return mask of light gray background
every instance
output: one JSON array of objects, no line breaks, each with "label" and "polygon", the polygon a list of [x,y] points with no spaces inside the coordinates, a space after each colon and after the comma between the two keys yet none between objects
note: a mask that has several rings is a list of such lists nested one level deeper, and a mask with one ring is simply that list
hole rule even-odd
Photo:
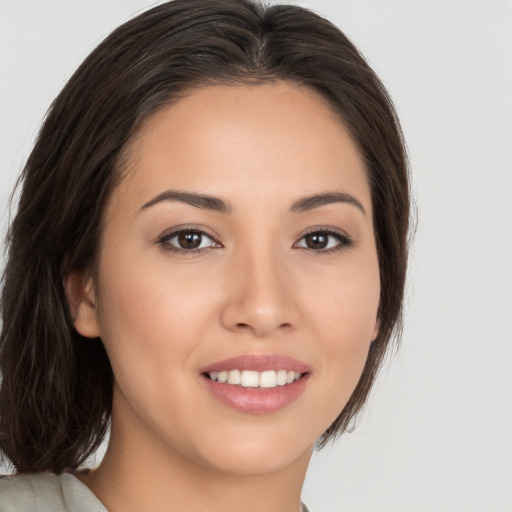
[{"label": "light gray background", "polygon": [[[303,497],[317,512],[472,512],[512,512],[512,18],[511,0],[307,0],[300,3],[330,18],[344,30],[363,51],[392,94],[402,120],[410,152],[418,214],[418,226],[410,268],[406,328],[401,350],[384,369],[357,430],[313,458]],[[0,0],[0,232],[6,232],[8,195],[31,146],[46,109],[77,65],[110,30],[155,2],[144,0]]]}]

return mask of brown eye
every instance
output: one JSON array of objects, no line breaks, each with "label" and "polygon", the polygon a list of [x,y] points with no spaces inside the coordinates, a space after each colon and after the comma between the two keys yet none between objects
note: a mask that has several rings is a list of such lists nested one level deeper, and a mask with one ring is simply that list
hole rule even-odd
[{"label": "brown eye", "polygon": [[200,250],[219,246],[209,235],[199,230],[193,230],[190,229],[186,230],[182,230],[171,233],[161,238],[159,242],[161,244],[167,249],[174,252],[199,252]]},{"label": "brown eye", "polygon": [[335,231],[323,230],[311,232],[303,236],[295,246],[296,247],[304,248],[319,252],[324,252],[326,253],[344,249],[353,245],[352,239],[346,234]]},{"label": "brown eye", "polygon": [[177,241],[180,248],[187,249],[197,249],[201,245],[202,237],[201,233],[191,232],[184,232],[177,235]]},{"label": "brown eye", "polygon": [[306,242],[306,246],[311,249],[324,249],[327,247],[329,239],[329,235],[324,233],[312,233],[305,236],[304,238]]}]

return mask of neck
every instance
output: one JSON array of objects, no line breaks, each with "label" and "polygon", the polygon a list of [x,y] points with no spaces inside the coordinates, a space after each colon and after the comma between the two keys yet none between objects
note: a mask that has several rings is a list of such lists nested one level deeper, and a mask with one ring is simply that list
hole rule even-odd
[{"label": "neck", "polygon": [[143,510],[162,512],[170,510],[202,512],[240,512],[297,512],[301,511],[300,496],[312,449],[308,449],[288,466],[254,474],[222,470],[194,459],[156,441],[153,436],[117,425],[113,419],[109,446],[101,465],[95,470],[80,477],[110,512],[139,512]]}]

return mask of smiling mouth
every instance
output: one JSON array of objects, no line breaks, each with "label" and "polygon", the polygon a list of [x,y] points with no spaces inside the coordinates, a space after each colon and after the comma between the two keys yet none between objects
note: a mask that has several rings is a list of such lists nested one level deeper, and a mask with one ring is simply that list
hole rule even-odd
[{"label": "smiling mouth", "polygon": [[260,415],[269,414],[282,410],[294,402],[304,392],[312,374],[312,369],[309,365],[289,356],[281,354],[247,354],[214,362],[200,369],[200,381],[215,399],[235,410],[244,413]]},{"label": "smiling mouth", "polygon": [[279,386],[286,386],[302,378],[306,373],[297,372],[285,369],[261,371],[241,370],[234,369],[230,370],[206,372],[203,375],[212,381],[246,388],[259,388],[266,389],[275,388]]}]

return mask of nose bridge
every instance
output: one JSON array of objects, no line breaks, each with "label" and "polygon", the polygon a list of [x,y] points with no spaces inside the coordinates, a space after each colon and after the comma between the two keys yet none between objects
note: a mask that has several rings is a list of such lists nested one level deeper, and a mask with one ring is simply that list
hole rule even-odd
[{"label": "nose bridge", "polygon": [[290,269],[288,268],[286,258],[274,240],[259,238],[235,249],[233,256],[232,274],[230,278],[232,285],[224,308],[223,319],[226,327],[236,330],[249,330],[258,337],[264,336],[278,330],[284,330],[292,328],[297,322],[298,317],[294,301],[293,286]]}]

